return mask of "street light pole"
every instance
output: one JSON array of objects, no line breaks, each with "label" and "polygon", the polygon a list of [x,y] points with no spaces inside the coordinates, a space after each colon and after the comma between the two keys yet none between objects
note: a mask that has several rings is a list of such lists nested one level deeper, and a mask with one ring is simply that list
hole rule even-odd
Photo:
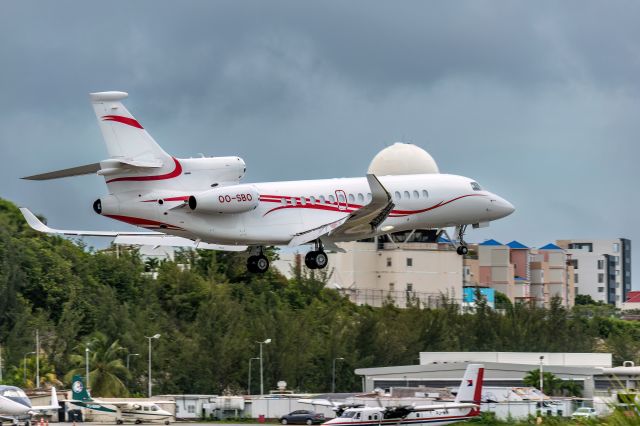
[{"label": "street light pole", "polygon": [[26,387],[26,358],[30,355],[36,353],[32,351],[25,354],[23,358],[23,382]]},{"label": "street light pole", "polygon": [[270,340],[272,339],[268,338],[264,341],[255,342],[260,345],[260,387],[261,395],[264,395],[263,376],[263,349],[262,345],[264,344],[268,344],[272,341]]},{"label": "street light pole", "polygon": [[544,386],[543,373],[543,364],[544,356],[540,356],[539,358],[540,362],[539,374],[540,388],[541,395],[540,396],[540,416],[542,416],[543,410],[543,401],[544,391],[543,384]]},{"label": "street light pole", "polygon": [[36,330],[36,389],[39,388],[40,384],[39,365],[40,341],[39,343],[39,330]]},{"label": "street light pole", "polygon": [[251,384],[252,366],[252,361],[260,359],[261,358],[255,357],[249,359],[249,363],[248,380],[248,389],[247,389],[249,397],[251,394]]},{"label": "street light pole", "polygon": [[139,356],[138,352],[133,354],[127,354],[127,362],[126,364],[127,370],[130,370],[130,357],[133,356]]},{"label": "street light pole", "polygon": [[85,347],[85,376],[86,386],[88,390],[90,388],[89,369],[89,351],[90,351],[88,347]]},{"label": "street light pole", "polygon": [[331,391],[333,393],[335,393],[335,386],[336,368],[336,361],[339,360],[344,360],[344,358],[343,357],[333,358],[332,382],[332,386]]},{"label": "street light pole", "polygon": [[151,348],[152,350],[151,341],[152,339],[156,339],[160,338],[161,334],[156,334],[153,336],[149,337],[145,336],[148,340],[148,397],[150,398],[152,395],[152,386],[151,365]]}]

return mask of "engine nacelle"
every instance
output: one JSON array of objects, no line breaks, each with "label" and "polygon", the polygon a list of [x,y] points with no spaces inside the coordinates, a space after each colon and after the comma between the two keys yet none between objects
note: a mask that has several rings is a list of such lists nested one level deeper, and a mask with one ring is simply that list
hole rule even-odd
[{"label": "engine nacelle", "polygon": [[93,204],[93,209],[97,214],[104,215],[115,215],[120,213],[120,204],[117,198],[112,195],[108,195],[96,200]]},{"label": "engine nacelle", "polygon": [[212,189],[199,194],[190,196],[188,202],[189,206],[192,210],[197,212],[218,213],[240,213],[249,211],[255,209],[259,203],[259,194],[253,186],[249,185],[234,185],[232,186]]}]

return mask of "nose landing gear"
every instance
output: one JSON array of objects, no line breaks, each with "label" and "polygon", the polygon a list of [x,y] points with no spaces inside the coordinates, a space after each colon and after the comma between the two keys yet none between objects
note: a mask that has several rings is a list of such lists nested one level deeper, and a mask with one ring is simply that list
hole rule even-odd
[{"label": "nose landing gear", "polygon": [[247,271],[254,273],[265,273],[269,268],[269,262],[268,258],[264,255],[262,246],[257,247],[258,255],[254,254],[250,256],[247,260]]},{"label": "nose landing gear", "polygon": [[468,248],[466,243],[464,240],[464,236],[467,226],[468,225],[461,225],[455,228],[457,228],[457,229],[459,245],[456,249],[457,254],[462,255],[466,255],[468,252]]},{"label": "nose landing gear", "polygon": [[328,262],[328,258],[323,248],[321,240],[316,240],[315,245],[315,249],[307,253],[305,257],[305,265],[310,269],[323,269],[327,266]]}]

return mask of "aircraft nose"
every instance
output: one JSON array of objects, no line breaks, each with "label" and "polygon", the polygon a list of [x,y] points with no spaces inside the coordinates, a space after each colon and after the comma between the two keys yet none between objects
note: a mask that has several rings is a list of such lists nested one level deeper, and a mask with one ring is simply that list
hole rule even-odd
[{"label": "aircraft nose", "polygon": [[492,206],[491,209],[497,216],[498,214],[500,218],[505,217],[511,214],[515,211],[515,207],[510,202],[499,196],[492,194],[491,201]]}]

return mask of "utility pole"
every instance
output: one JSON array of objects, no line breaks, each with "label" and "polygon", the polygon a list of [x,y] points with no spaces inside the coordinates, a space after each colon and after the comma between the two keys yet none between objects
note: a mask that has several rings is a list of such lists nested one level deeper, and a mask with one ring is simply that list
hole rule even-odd
[{"label": "utility pole", "polygon": [[40,386],[40,382],[39,365],[40,343],[39,340],[39,330],[36,330],[36,386],[35,386],[37,390]]},{"label": "utility pole", "polygon": [[540,356],[539,358],[540,362],[539,374],[540,388],[541,395],[540,396],[540,416],[542,416],[543,410],[544,391],[543,384],[544,386],[543,371],[543,364],[544,356]]},{"label": "utility pole", "polygon": [[150,398],[152,395],[152,378],[151,371],[152,347],[151,343],[152,339],[158,339],[162,336],[160,334],[156,334],[150,337],[146,336],[144,337],[148,339],[148,397]]},{"label": "utility pole", "polygon": [[260,348],[260,392],[261,390],[260,396],[264,395],[263,374],[263,344],[269,344],[271,341],[270,337],[264,341],[257,342],[255,342],[259,344]]},{"label": "utility pole", "polygon": [[249,396],[251,395],[251,386],[252,366],[252,361],[254,360],[258,360],[261,358],[255,357],[249,359],[249,363],[248,380],[248,387],[247,391]]},{"label": "utility pole", "polygon": [[89,379],[89,348],[87,347],[85,347],[85,380],[87,389],[89,389],[90,384]]}]

